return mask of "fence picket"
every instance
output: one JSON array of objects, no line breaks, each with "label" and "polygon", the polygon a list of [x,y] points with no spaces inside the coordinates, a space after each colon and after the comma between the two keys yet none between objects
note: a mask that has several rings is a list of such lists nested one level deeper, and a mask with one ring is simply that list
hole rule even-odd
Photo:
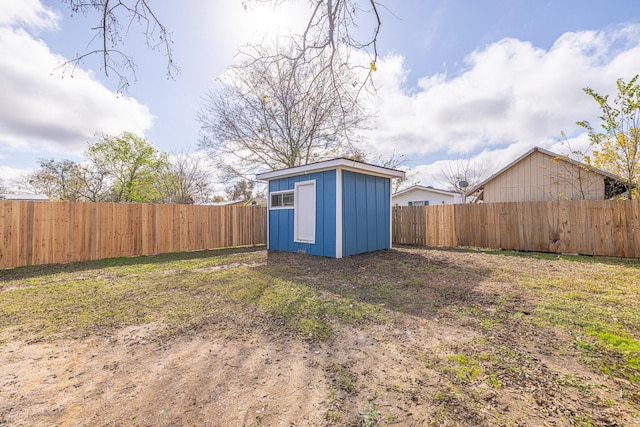
[{"label": "fence picket", "polygon": [[[265,244],[267,235],[266,207],[235,207],[141,204],[0,201],[0,268],[139,255]],[[640,259],[640,200],[618,200],[613,201],[564,201],[521,203],[493,203],[470,205],[444,205],[420,207],[392,207],[392,243],[440,247],[463,246],[608,256]]]},{"label": "fence picket", "polygon": [[397,206],[393,208],[393,244],[478,247],[561,253],[572,253],[629,258],[640,258],[640,200],[622,200],[582,201],[522,202],[415,207]]},{"label": "fence picket", "polygon": [[229,246],[250,246],[266,244],[266,208],[257,206],[245,207],[232,207],[179,205],[14,201],[0,201],[0,268],[11,268],[19,266],[94,260],[112,257],[146,255],[171,252],[221,248]]}]

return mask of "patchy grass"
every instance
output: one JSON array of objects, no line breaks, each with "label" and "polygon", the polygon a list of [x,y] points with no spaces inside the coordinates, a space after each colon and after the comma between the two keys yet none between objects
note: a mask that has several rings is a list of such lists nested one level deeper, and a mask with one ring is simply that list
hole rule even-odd
[{"label": "patchy grass", "polygon": [[639,275],[635,263],[622,263],[617,266],[607,266],[596,272],[568,277],[538,280],[546,285],[541,289],[542,302],[536,307],[536,317],[552,325],[570,331],[575,337],[574,346],[582,351],[585,360],[608,374],[626,379],[640,385],[640,289],[637,285]]},{"label": "patchy grass", "polygon": [[[523,325],[538,330],[533,336],[549,328],[555,328],[576,338],[568,345],[581,351],[583,361],[590,366],[614,377],[626,379],[634,384],[640,384],[640,286],[640,262],[627,260],[570,255],[547,254],[489,250],[477,250],[497,258],[514,259],[510,266],[501,261],[495,263],[499,266],[492,268],[491,277],[510,284],[506,293],[495,296],[495,300],[482,304],[460,304],[453,308],[466,322],[480,324],[486,334],[515,332],[514,326]],[[533,260],[548,261],[544,264],[534,263],[535,268],[522,268]],[[562,352],[557,342],[549,342],[550,346]],[[523,295],[532,289],[536,294]],[[455,249],[464,253],[476,252]],[[530,303],[523,306],[523,298]]]},{"label": "patchy grass", "polygon": [[197,254],[192,257],[180,254],[108,260],[73,265],[15,269],[2,276],[0,297],[0,329],[10,328],[13,335],[24,336],[31,340],[38,340],[61,336],[80,336],[130,325],[158,322],[166,325],[168,331],[178,331],[194,327],[213,319],[227,319],[226,324],[236,322],[237,327],[246,327],[254,317],[268,317],[285,330],[308,338],[324,340],[331,337],[335,322],[350,324],[385,320],[384,310],[377,306],[330,294],[301,283],[273,277],[265,267],[264,251],[224,250]]},{"label": "patchy grass", "polygon": [[[374,255],[375,262],[371,264],[363,257],[350,258],[351,269],[333,268],[334,260],[321,259],[309,270],[293,273],[287,263],[268,263],[264,252],[251,249],[229,249],[192,253],[167,254],[150,257],[122,258],[63,265],[24,267],[3,271],[0,277],[0,328],[11,328],[11,333],[39,339],[63,335],[78,336],[134,324],[161,322],[171,330],[193,327],[214,318],[229,318],[243,324],[255,315],[269,317],[287,330],[306,338],[325,340],[331,337],[336,323],[353,325],[388,321],[387,309],[412,314],[436,313],[444,308],[455,313],[470,324],[477,324],[487,333],[507,330],[515,322],[562,328],[576,337],[572,345],[582,352],[585,362],[611,375],[640,384],[640,287],[640,270],[636,262],[605,260],[599,265],[598,258],[494,251],[476,251],[500,258],[514,258],[574,264],[570,271],[530,271],[507,267],[500,261],[500,268],[469,265],[467,272],[408,253],[399,259]],[[513,285],[512,290],[480,305],[466,303],[464,296],[473,289],[457,276],[484,276],[498,280],[508,277]],[[521,299],[517,294],[528,288],[536,290],[538,301],[531,311],[514,309]],[[473,380],[481,366],[470,366],[462,359],[455,359],[457,376]],[[434,285],[456,283],[445,291],[433,294]],[[463,255],[474,251],[455,250]]]},{"label": "patchy grass", "polygon": [[[0,272],[0,346],[14,340],[38,341],[111,334],[120,327],[152,323],[164,326],[162,338],[205,327],[215,328],[226,337],[242,336],[249,330],[277,340],[283,336],[325,349],[327,360],[315,359],[309,366],[322,369],[327,384],[322,421],[330,425],[409,425],[407,412],[418,425],[542,425],[547,419],[558,425],[605,425],[609,417],[637,421],[640,409],[640,262],[596,258],[468,249],[436,250],[421,248],[402,248],[336,260],[295,254],[269,253],[261,249],[234,249],[119,259],[55,266],[26,267]],[[384,373],[376,376],[375,359]],[[353,352],[350,357],[336,357],[341,352]],[[340,347],[340,341],[351,339],[350,344]],[[433,339],[435,344],[427,345],[422,341]]]}]

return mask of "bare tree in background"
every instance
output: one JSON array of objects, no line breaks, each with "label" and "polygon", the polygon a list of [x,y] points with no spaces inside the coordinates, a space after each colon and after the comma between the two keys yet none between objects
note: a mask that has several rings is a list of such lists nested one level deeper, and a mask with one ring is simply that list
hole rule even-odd
[{"label": "bare tree in background", "polygon": [[[572,198],[582,200],[587,199],[587,194],[591,192],[597,183],[589,179],[589,175],[590,171],[587,165],[580,163],[590,155],[591,146],[584,149],[573,147],[563,130],[561,133],[562,139],[560,142],[565,148],[565,153],[558,155],[552,159],[550,167],[554,169],[556,173],[552,175],[552,179],[572,189],[572,194],[577,197]],[[557,197],[564,196],[558,193]]]},{"label": "bare tree in background", "polygon": [[[573,146],[565,133],[561,131],[561,138],[560,142],[565,148],[564,153],[557,155],[551,160],[551,164],[542,173],[548,173],[552,181],[557,183],[560,190],[554,197],[573,200],[582,200],[593,199],[595,194],[600,194],[602,179],[601,174],[594,174],[593,166],[582,162],[589,160],[593,154],[591,145],[584,148]],[[604,199],[628,195],[627,185],[608,176],[605,180],[605,188]],[[599,176],[594,179],[594,175]]]},{"label": "bare tree in background", "polygon": [[40,169],[19,178],[16,182],[17,189],[21,192],[33,194],[44,194],[53,200],[77,201],[82,199],[82,184],[79,179],[80,165],[77,163],[67,159],[57,161],[53,159],[39,159]]},{"label": "bare tree in background", "polygon": [[[71,9],[72,13],[95,17],[97,21],[92,28],[95,32],[93,40],[98,40],[98,46],[89,49],[62,65],[71,74],[76,66],[87,57],[97,55],[101,56],[102,70],[108,77],[112,73],[119,78],[119,90],[125,90],[129,85],[128,76],[132,75],[135,82],[135,71],[136,67],[133,57],[124,50],[124,40],[129,29],[136,26],[141,27],[148,49],[160,51],[166,58],[166,75],[173,79],[180,70],[174,61],[172,35],[158,17],[150,5],[150,0],[61,0]],[[369,72],[361,84],[369,81],[370,73],[376,70],[378,36],[381,26],[380,11],[382,6],[379,2],[372,0],[309,0],[310,14],[304,33],[296,37],[296,51],[291,53],[294,58],[305,61],[313,61],[317,58],[328,58],[327,71],[331,74],[343,60],[337,53],[341,49],[355,50],[367,52],[370,58]],[[260,4],[269,4],[275,7],[295,0],[240,0],[245,8]],[[356,38],[356,33],[366,35]]]},{"label": "bare tree in background", "polygon": [[44,194],[48,196],[52,193],[50,185],[43,189],[32,178],[32,173],[26,173],[19,176],[12,180],[12,186],[17,194]]},{"label": "bare tree in background", "polygon": [[464,158],[458,158],[457,160],[445,163],[438,174],[435,178],[440,184],[445,186],[449,190],[461,194],[465,203],[466,192],[490,176],[495,172],[495,167],[491,164],[469,157]]},{"label": "bare tree in background", "polygon": [[165,175],[159,182],[160,190],[164,195],[164,201],[167,203],[188,204],[195,203],[205,203],[211,201],[211,193],[210,174],[203,166],[203,159],[191,153],[182,152],[171,156],[169,169]]},{"label": "bare tree in background", "polygon": [[[274,59],[276,48],[254,47],[252,56],[247,56],[239,66],[231,67],[220,82],[220,88],[209,92],[206,96],[198,118],[202,126],[200,146],[207,149],[219,167],[227,176],[247,179],[258,172],[298,166],[339,156],[352,156],[358,154],[359,132],[366,124],[367,116],[357,99],[357,88],[349,85],[353,80],[353,74],[346,66],[335,70],[330,74],[322,72],[328,65],[329,58],[317,57],[314,62],[307,62],[284,55]],[[339,91],[335,89],[337,76],[343,89]]]},{"label": "bare tree in background", "polygon": [[226,192],[228,197],[228,200],[233,201],[242,200],[247,201],[251,200],[254,196],[255,183],[256,182],[244,179],[236,181],[232,186],[226,188]]},{"label": "bare tree in background", "polygon": [[89,164],[81,164],[79,165],[77,178],[80,183],[82,200],[93,202],[98,202],[107,201],[110,196],[109,190],[110,192],[109,172],[103,168],[98,164],[91,163]]},{"label": "bare tree in background", "polygon": [[39,170],[20,176],[13,184],[19,192],[31,194],[44,194],[53,200],[101,202],[107,201],[124,202],[203,203],[211,200],[209,177],[210,173],[202,166],[202,158],[186,153],[174,155],[170,164],[166,154],[157,152],[146,142],[131,134],[124,133],[118,137],[105,136],[102,140],[89,146],[86,162],[78,163],[68,160],[41,159]]}]

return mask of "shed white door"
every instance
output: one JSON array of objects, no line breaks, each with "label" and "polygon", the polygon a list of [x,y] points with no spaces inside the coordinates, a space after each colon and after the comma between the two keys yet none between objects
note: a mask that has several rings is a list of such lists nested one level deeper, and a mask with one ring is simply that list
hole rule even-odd
[{"label": "shed white door", "polygon": [[297,242],[315,244],[316,222],[316,182],[314,180],[295,183],[295,189],[294,202],[295,206],[294,211],[294,241]]}]

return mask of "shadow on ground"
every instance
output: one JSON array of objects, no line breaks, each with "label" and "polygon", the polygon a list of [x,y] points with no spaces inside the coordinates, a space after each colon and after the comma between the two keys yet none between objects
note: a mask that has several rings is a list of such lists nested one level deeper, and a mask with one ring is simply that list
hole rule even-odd
[{"label": "shadow on ground", "polygon": [[383,305],[388,309],[416,316],[433,316],[444,307],[452,305],[463,305],[492,297],[475,291],[476,286],[491,274],[491,269],[487,266],[481,266],[468,259],[468,255],[461,251],[458,260],[452,262],[450,257],[440,257],[435,252],[409,250],[400,248],[374,252],[336,259],[283,252],[268,251],[266,265],[257,267],[275,278],[293,281],[358,301]]}]

